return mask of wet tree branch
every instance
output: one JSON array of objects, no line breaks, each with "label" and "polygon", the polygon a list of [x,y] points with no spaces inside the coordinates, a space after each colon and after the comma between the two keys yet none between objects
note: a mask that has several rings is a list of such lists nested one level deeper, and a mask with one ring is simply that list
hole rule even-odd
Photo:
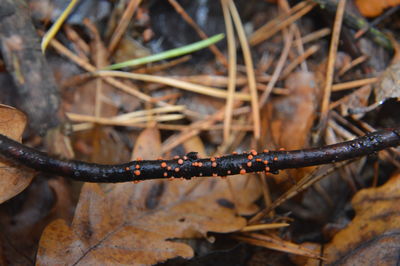
[{"label": "wet tree branch", "polygon": [[44,153],[23,145],[0,134],[0,155],[5,158],[36,170],[66,177],[85,182],[118,182],[137,181],[168,178],[182,178],[189,179],[193,177],[212,176],[225,176],[255,172],[267,172],[276,173],[280,170],[291,168],[298,168],[347,160],[366,155],[388,148],[400,145],[400,127],[392,129],[387,129],[374,132],[353,140],[323,147],[289,151],[265,151],[258,153],[254,150],[246,153],[207,158],[198,158],[196,152],[192,152],[182,157],[177,157],[170,160],[144,160],[138,159],[125,164],[113,165],[104,165],[72,160],[62,160],[51,157]]}]

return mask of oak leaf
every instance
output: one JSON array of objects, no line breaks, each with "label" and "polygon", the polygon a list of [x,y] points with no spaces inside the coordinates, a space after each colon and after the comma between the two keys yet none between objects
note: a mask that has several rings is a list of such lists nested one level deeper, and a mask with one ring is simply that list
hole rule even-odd
[{"label": "oak leaf", "polygon": [[[18,166],[4,158],[0,158],[0,204],[18,194],[26,188],[30,184],[32,179],[34,176],[34,172]],[[22,135],[26,125],[26,118],[23,113],[9,106],[4,105],[0,105],[0,133],[8,137],[21,142]]]},{"label": "oak leaf", "polygon": [[[173,241],[173,239],[201,237],[207,237],[207,232],[216,232],[225,233],[239,230],[246,225],[245,219],[237,215],[232,194],[226,181],[219,178],[206,178],[200,182],[178,180],[169,181],[163,180],[155,180],[138,183],[127,183],[107,185],[102,188],[96,184],[85,184],[83,188],[71,227],[61,220],[51,223],[45,230],[40,241],[37,260],[40,265],[65,264],[91,265],[106,264],[113,264],[148,265],[160,262],[179,256],[189,258],[193,256],[193,251],[191,247],[183,243]],[[145,129],[136,143],[135,156],[140,156],[145,159],[154,155],[153,146],[156,151],[161,149],[159,134],[156,129]],[[254,178],[249,180],[242,176],[231,179],[232,186],[235,191],[242,189],[243,197],[248,200],[247,205],[251,208],[255,199],[260,195],[259,186]]]},{"label": "oak leaf", "polygon": [[[338,232],[330,243],[324,247],[324,252],[323,256],[327,259],[326,264],[343,265],[395,265],[398,261],[398,252],[400,248],[400,206],[399,202],[400,194],[400,173],[390,179],[387,183],[380,187],[360,190],[353,198],[352,202],[356,215],[350,224],[344,229]],[[310,260],[308,265],[314,265]]]}]

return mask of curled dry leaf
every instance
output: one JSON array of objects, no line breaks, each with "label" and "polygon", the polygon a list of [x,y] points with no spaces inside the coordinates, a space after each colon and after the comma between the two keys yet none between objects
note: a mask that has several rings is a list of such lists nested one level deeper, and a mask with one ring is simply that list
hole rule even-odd
[{"label": "curled dry leaf", "polygon": [[[34,172],[25,169],[18,166],[0,157],[0,203],[1,203],[13,197],[18,194],[26,188],[30,183],[34,175]],[[26,119],[25,115],[21,112],[11,107],[3,105],[0,105],[0,133],[5,135],[15,140],[21,141],[22,135],[26,125]]]},{"label": "curled dry leaf", "polygon": [[[400,206],[399,202],[400,194],[400,173],[390,179],[385,185],[375,188],[364,189],[357,193],[352,200],[352,204],[356,213],[355,217],[349,225],[344,229],[337,233],[330,243],[324,247],[324,253],[323,257],[327,258],[327,264],[338,265],[396,265],[398,262],[398,256],[400,248]],[[313,261],[309,261],[309,265],[314,265]]]},{"label": "curled dry leaf", "polygon": [[[83,188],[72,225],[68,226],[64,221],[58,220],[49,225],[45,230],[40,241],[37,260],[40,265],[67,264],[91,265],[104,264],[123,264],[148,265],[160,262],[179,256],[189,258],[193,256],[193,249],[186,244],[172,241],[171,239],[203,237],[210,231],[224,233],[238,230],[245,226],[246,222],[244,218],[237,216],[232,198],[232,194],[226,181],[219,178],[210,178],[198,183],[193,181],[175,180],[171,181],[161,180],[154,180],[138,183],[109,184],[102,188],[96,184],[85,184]],[[154,156],[155,151],[145,147],[155,147],[159,155],[161,147],[158,129],[146,129],[136,141],[135,156],[147,159],[149,155]],[[246,188],[243,197],[249,201],[247,205],[253,205],[253,201],[260,195],[258,184],[241,176],[232,181],[233,187],[237,192],[241,188]]]}]

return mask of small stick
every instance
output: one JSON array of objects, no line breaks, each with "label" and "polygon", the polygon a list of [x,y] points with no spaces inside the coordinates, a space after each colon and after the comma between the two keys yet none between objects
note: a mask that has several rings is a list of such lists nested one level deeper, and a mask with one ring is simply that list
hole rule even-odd
[{"label": "small stick", "polygon": [[287,151],[265,151],[261,153],[254,151],[217,157],[205,158],[198,158],[196,152],[190,152],[185,156],[175,158],[171,160],[144,160],[138,159],[125,164],[113,165],[104,165],[73,160],[63,160],[53,158],[42,152],[26,146],[0,134],[0,153],[3,157],[39,171],[62,176],[86,182],[94,182],[98,183],[107,182],[113,183],[118,182],[137,181],[168,178],[182,178],[189,179],[193,177],[214,176],[224,176],[257,172],[270,172],[274,174],[283,169],[296,168],[323,164],[347,160],[366,155],[391,147],[400,146],[400,127],[392,129],[387,129],[374,132],[353,140],[317,148]]}]

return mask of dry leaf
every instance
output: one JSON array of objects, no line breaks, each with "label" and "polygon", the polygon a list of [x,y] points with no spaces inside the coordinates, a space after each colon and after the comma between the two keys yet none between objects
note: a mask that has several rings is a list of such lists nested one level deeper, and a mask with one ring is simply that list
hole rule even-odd
[{"label": "dry leaf", "polygon": [[357,6],[361,14],[366,17],[374,17],[378,16],[383,13],[384,9],[396,6],[400,4],[400,0],[383,0],[385,1],[379,0],[356,0],[355,3]]},{"label": "dry leaf", "polygon": [[129,161],[130,157],[129,152],[122,138],[120,133],[113,128],[109,127],[104,127],[96,126],[89,130],[76,132],[72,140],[74,151],[76,155],[75,159],[103,164],[117,164],[121,162]]},{"label": "dry leaf", "polygon": [[377,86],[376,85],[375,92],[375,102],[380,103],[390,98],[396,98],[400,99],[400,62],[393,64],[386,69],[381,76]]},{"label": "dry leaf", "polygon": [[[0,203],[1,203],[13,197],[18,194],[26,188],[30,183],[34,175],[34,171],[29,171],[6,160],[0,157]],[[3,105],[0,105],[0,133],[20,142],[26,125],[26,119],[25,115],[21,112],[11,107]]]},{"label": "dry leaf", "polygon": [[372,89],[370,85],[368,85],[360,88],[356,90],[350,94],[342,98],[340,101],[339,109],[342,116],[348,116],[350,112],[351,113],[354,113],[354,110],[363,110],[367,107],[368,103],[368,99],[371,93]]},{"label": "dry leaf", "polygon": [[71,201],[68,183],[62,178],[53,178],[49,180],[38,175],[22,193],[0,205],[0,242],[2,242],[4,253],[7,263],[2,265],[30,265],[34,264],[37,251],[37,246],[43,230],[51,221],[57,218],[64,218],[71,221],[73,214],[73,205]]},{"label": "dry leaf", "polygon": [[390,179],[386,184],[380,187],[361,190],[356,194],[352,200],[352,204],[356,213],[355,217],[349,225],[344,229],[337,233],[330,243],[324,247],[324,257],[327,258],[327,264],[344,265],[395,265],[398,261],[398,252],[400,248],[400,206],[399,202],[400,194],[400,173]]},{"label": "dry leaf", "polygon": [[[262,135],[270,137],[263,146],[272,149],[282,148],[289,149],[301,149],[308,146],[310,133],[316,114],[316,85],[314,75],[309,72],[295,72],[288,77],[286,81],[286,87],[290,90],[290,94],[273,100],[266,107],[264,119],[265,133]],[[290,170],[282,172],[277,178],[282,181],[286,180],[288,175],[296,179],[303,177],[305,173],[303,170],[307,172],[307,168],[300,170]]]},{"label": "dry leaf", "polygon": [[[137,184],[127,183],[107,185],[102,189],[97,184],[85,184],[82,191],[81,195],[71,227],[61,220],[55,221],[46,228],[40,241],[37,260],[39,265],[66,264],[92,265],[105,264],[123,264],[146,265],[158,263],[178,256],[189,258],[193,256],[193,251],[191,247],[185,244],[171,241],[170,239],[205,237],[209,231],[224,233],[238,230],[245,226],[246,220],[237,215],[235,209],[227,182],[219,178],[209,178],[193,187],[192,181],[174,180],[175,181],[157,180],[142,182]],[[159,132],[155,129],[146,129],[140,136],[136,143],[136,150],[135,156],[140,156],[145,159],[151,154],[160,149]],[[244,199],[252,200],[247,205],[253,205],[253,201],[258,197],[259,186],[252,178],[248,183],[242,176],[237,176],[233,184],[235,191],[246,188],[243,194]]]},{"label": "dry leaf", "polygon": [[44,144],[48,153],[54,155],[67,159],[73,159],[75,155],[72,146],[70,138],[64,133],[65,129],[60,127],[56,127],[58,128],[54,128],[47,131],[46,137],[44,140]]}]

